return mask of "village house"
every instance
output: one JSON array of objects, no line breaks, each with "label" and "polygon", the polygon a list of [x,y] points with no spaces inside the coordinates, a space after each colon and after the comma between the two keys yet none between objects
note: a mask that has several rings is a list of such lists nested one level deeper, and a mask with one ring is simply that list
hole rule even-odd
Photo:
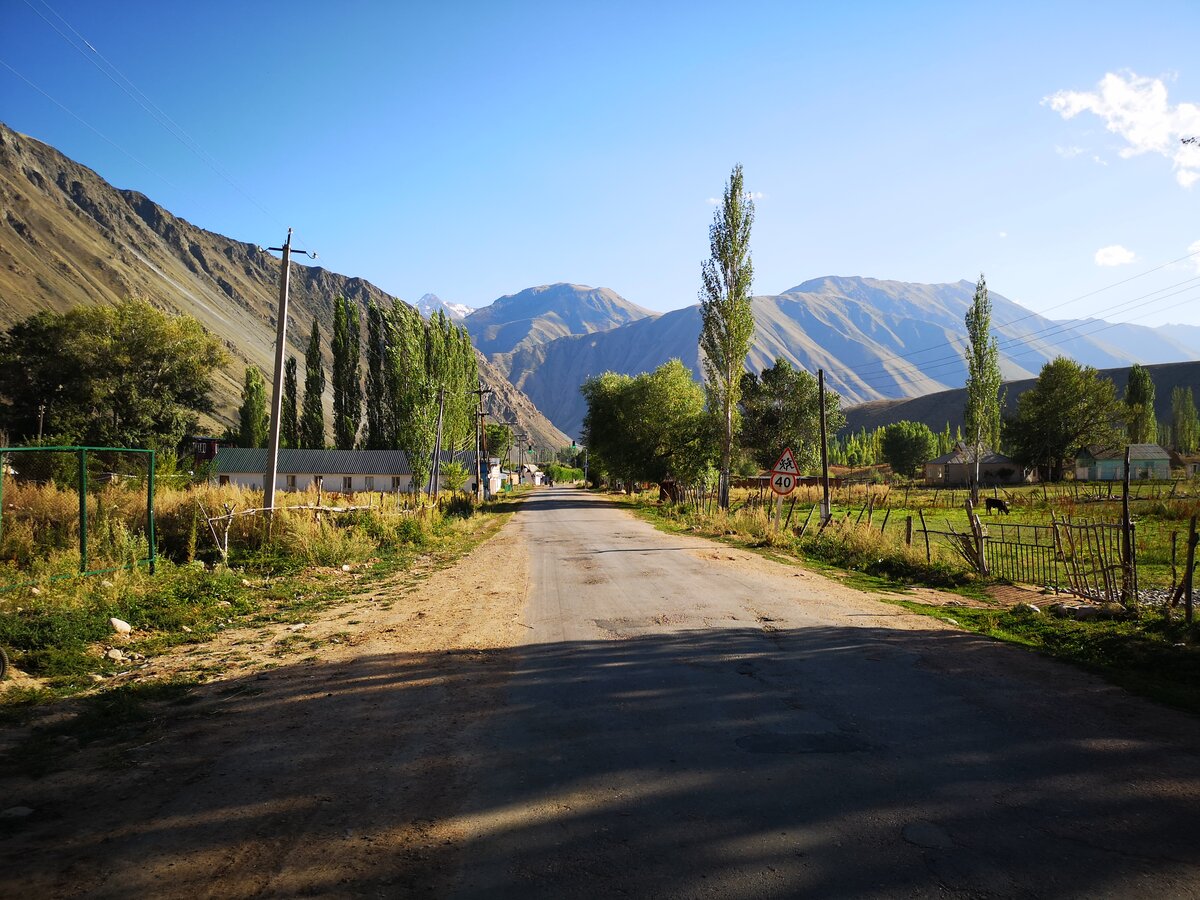
[{"label": "village house", "polygon": [[1200,453],[1185,453],[1174,450],[1170,452],[1170,462],[1171,468],[1180,470],[1184,478],[1193,478],[1200,475]]},{"label": "village house", "polygon": [[[970,448],[960,443],[955,450],[924,463],[924,479],[926,486],[953,487],[967,486],[974,480],[976,471]],[[1010,457],[984,447],[979,462],[979,481],[981,485],[1019,484],[1033,479],[1031,473]]]},{"label": "village house", "polygon": [[[318,487],[327,492],[347,493],[366,492],[408,492],[414,489],[411,470],[404,452],[397,450],[324,450],[280,449],[278,458],[277,485],[279,490],[304,491]],[[268,450],[261,448],[243,448],[221,447],[213,457],[212,476],[219,484],[231,484],[262,491],[268,460]],[[468,480],[468,488],[474,484],[474,453],[443,453],[442,464],[454,461],[464,466],[471,475]]]},{"label": "village house", "polygon": [[[1107,448],[1094,445],[1081,449],[1076,456],[1075,465],[1076,481],[1119,481],[1124,479],[1124,468],[1125,446]],[[1130,464],[1130,480],[1166,479],[1170,479],[1170,454],[1157,444],[1133,444],[1129,446]]]}]

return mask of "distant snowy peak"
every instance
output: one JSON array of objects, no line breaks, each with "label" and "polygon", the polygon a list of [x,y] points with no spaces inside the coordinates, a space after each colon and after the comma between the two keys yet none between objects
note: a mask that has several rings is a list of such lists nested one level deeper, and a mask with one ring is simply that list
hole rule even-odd
[{"label": "distant snowy peak", "polygon": [[473,308],[460,303],[452,303],[441,300],[437,295],[428,292],[416,302],[415,307],[427,319],[439,310],[443,311],[452,321],[460,321],[472,312]]}]

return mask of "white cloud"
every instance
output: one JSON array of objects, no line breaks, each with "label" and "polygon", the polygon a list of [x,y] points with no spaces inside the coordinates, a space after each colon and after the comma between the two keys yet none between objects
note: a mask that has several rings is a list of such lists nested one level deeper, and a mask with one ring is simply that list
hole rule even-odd
[{"label": "white cloud", "polygon": [[1130,264],[1136,260],[1136,255],[1131,251],[1120,245],[1109,245],[1096,251],[1094,258],[1096,265],[1104,267],[1112,267]]},{"label": "white cloud", "polygon": [[998,236],[1002,239],[1004,239],[1008,237],[1008,233],[1005,231],[1001,231]]},{"label": "white cloud", "polygon": [[1173,106],[1168,102],[1167,87],[1161,79],[1141,76],[1129,71],[1118,73],[1106,73],[1094,92],[1059,91],[1041,100],[1065,119],[1071,119],[1083,112],[1090,112],[1104,120],[1107,130],[1122,137],[1126,143],[1118,152],[1123,159],[1147,153],[1155,153],[1171,159],[1178,183],[1187,188],[1200,179],[1200,143],[1182,144],[1181,138],[1200,135],[1200,105],[1184,102]]},{"label": "white cloud", "polygon": [[1083,148],[1076,146],[1070,146],[1066,147],[1055,145],[1055,152],[1061,157],[1065,159],[1070,159],[1080,155],[1086,152]]}]

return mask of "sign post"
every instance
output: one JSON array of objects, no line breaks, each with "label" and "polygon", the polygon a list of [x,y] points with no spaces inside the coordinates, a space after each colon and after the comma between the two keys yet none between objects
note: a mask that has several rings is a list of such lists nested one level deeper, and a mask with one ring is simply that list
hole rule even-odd
[{"label": "sign post", "polygon": [[770,488],[776,494],[775,511],[775,528],[778,532],[782,516],[782,503],[783,497],[792,493],[797,485],[798,468],[791,447],[784,449],[771,471]]}]

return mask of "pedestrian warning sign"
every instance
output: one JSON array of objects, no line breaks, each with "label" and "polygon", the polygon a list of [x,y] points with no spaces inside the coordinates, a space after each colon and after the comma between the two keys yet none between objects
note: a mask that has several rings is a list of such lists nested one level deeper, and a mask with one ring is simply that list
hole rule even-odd
[{"label": "pedestrian warning sign", "polygon": [[786,448],[772,468],[770,487],[776,494],[783,495],[789,494],[795,489],[797,482],[798,468],[791,448]]}]

